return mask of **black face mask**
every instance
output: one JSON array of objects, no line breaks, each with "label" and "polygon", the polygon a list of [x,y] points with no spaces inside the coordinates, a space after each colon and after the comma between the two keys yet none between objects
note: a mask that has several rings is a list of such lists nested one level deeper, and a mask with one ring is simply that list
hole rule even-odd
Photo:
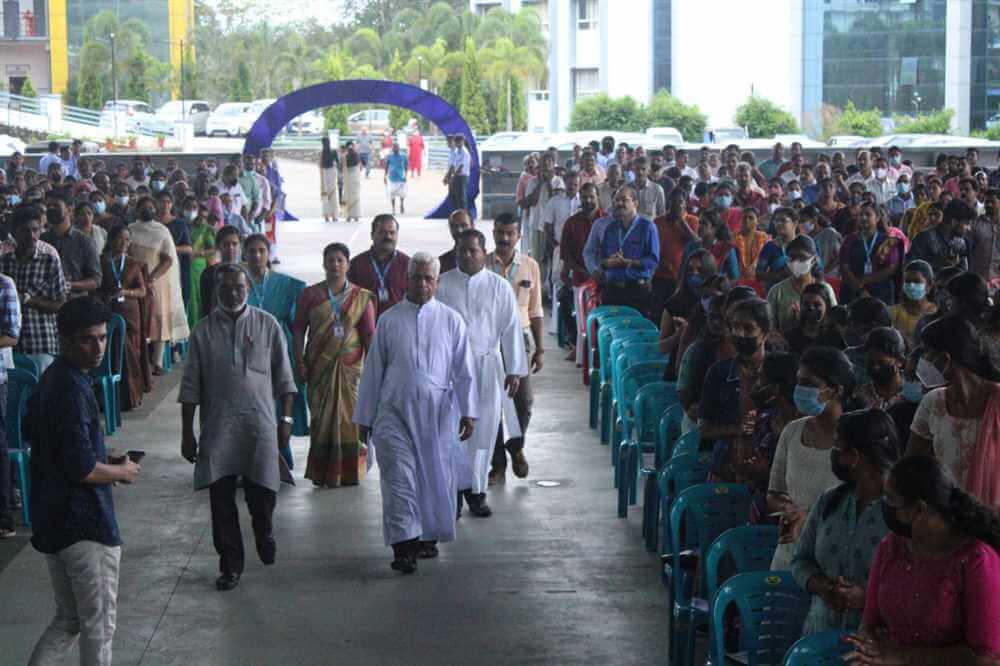
[{"label": "black face mask", "polygon": [[147,208],[142,208],[138,213],[138,217],[141,221],[146,222],[152,221],[154,218],[154,213],[151,209]]},{"label": "black face mask", "polygon": [[899,508],[891,507],[884,498],[881,501],[883,518],[885,523],[889,530],[905,538],[912,538],[912,525],[899,520],[897,516]]},{"label": "black face mask", "polygon": [[881,386],[887,385],[895,378],[897,371],[896,366],[882,365],[872,365],[867,368],[868,374],[876,385]]},{"label": "black face mask", "polygon": [[822,310],[811,308],[809,309],[805,309],[801,311],[802,324],[817,324],[822,320],[823,316]]},{"label": "black face mask", "polygon": [[731,339],[734,348],[740,356],[752,356],[759,348],[759,343],[756,337],[737,336],[733,335]]},{"label": "black face mask", "polygon": [[839,451],[835,448],[832,449],[830,454],[832,471],[836,478],[845,483],[851,483],[850,468],[842,463],[839,458]]}]

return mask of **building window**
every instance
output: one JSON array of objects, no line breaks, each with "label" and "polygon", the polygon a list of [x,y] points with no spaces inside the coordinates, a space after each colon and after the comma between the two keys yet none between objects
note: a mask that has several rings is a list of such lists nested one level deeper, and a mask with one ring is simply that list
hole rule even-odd
[{"label": "building window", "polygon": [[599,85],[599,71],[596,67],[586,69],[575,69],[573,79],[573,94],[574,100],[592,96],[600,92]]},{"label": "building window", "polygon": [[596,30],[598,25],[598,0],[577,0],[578,18],[578,30]]}]

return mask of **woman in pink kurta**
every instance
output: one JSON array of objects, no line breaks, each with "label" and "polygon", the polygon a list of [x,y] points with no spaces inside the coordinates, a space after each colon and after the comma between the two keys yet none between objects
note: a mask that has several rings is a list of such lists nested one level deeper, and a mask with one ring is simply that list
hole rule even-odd
[{"label": "woman in pink kurta", "polygon": [[960,489],[940,461],[927,456],[911,456],[898,463],[890,474],[883,503],[885,521],[891,532],[878,546],[871,565],[860,632],[846,639],[856,648],[848,657],[861,664],[928,664],[969,663],[976,657],[983,663],[998,663],[1000,654],[1000,517]]},{"label": "woman in pink kurta", "polygon": [[410,136],[408,140],[408,166],[411,177],[417,177],[421,176],[424,146],[424,141],[418,128]]}]

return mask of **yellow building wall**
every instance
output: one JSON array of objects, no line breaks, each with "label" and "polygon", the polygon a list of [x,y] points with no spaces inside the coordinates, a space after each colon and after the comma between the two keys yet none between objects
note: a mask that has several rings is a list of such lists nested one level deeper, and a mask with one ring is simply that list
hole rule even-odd
[{"label": "yellow building wall", "polygon": [[[194,0],[168,0],[168,13],[171,69],[176,75],[172,93],[173,99],[178,99],[180,95],[180,81],[179,74],[181,70],[182,57],[193,58],[194,50],[192,41],[194,18]],[[182,56],[183,51],[187,51],[187,56]],[[182,41],[185,48],[182,49]]]},{"label": "yellow building wall", "polygon": [[66,0],[49,0],[48,5],[50,45],[50,64],[52,93],[57,94],[65,93],[68,85],[68,53]]}]

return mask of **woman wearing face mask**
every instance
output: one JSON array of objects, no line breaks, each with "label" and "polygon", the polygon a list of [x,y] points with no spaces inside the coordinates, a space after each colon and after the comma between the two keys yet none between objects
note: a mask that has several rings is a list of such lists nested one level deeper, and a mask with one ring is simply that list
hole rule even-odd
[{"label": "woman wearing face mask", "polygon": [[864,345],[866,370],[869,381],[859,386],[854,393],[857,400],[868,408],[887,410],[892,406],[905,400],[902,391],[904,384],[903,370],[906,362],[906,345],[902,336],[897,330],[887,327],[873,329],[867,337]]},{"label": "woman wearing face mask", "polygon": [[808,349],[815,346],[830,346],[840,349],[844,347],[843,337],[838,333],[827,319],[827,315],[835,306],[830,299],[828,283],[813,282],[802,289],[798,305],[798,324],[785,332],[784,337],[791,352],[801,355]]},{"label": "woman wearing face mask", "polygon": [[808,511],[820,495],[837,481],[830,468],[830,451],[834,445],[837,422],[845,410],[845,404],[852,404],[854,378],[851,364],[843,352],[830,347],[814,347],[806,352],[800,360],[794,396],[796,407],[805,417],[789,423],[782,433],[776,451],[768,488],[768,513],[780,515],[780,542],[771,564],[771,570],[787,570]]},{"label": "woman wearing face mask", "polygon": [[890,307],[890,313],[892,320],[892,326],[901,333],[909,346],[915,346],[917,342],[917,332],[918,324],[923,317],[935,318],[939,310],[931,297],[931,292],[934,281],[933,269],[927,262],[920,260],[915,260],[907,263],[904,269],[902,294],[903,298],[901,302]]},{"label": "woman wearing face mask", "polygon": [[952,315],[931,323],[922,333],[923,354],[916,372],[924,385],[932,389],[923,398],[912,423],[908,451],[909,455],[936,455],[951,472],[961,487],[992,507],[1000,506],[1000,422],[1000,375],[974,326],[959,315]]},{"label": "woman wearing face mask", "polygon": [[86,201],[81,201],[74,206],[73,211],[73,226],[86,235],[92,240],[99,256],[103,252],[107,240],[107,232],[102,228],[95,224],[95,211],[93,205]]},{"label": "woman wearing face mask", "polygon": [[743,423],[743,436],[738,441],[735,459],[735,470],[737,481],[748,484],[753,494],[750,517],[751,524],[775,524],[776,519],[767,515],[767,492],[773,459],[781,433],[788,424],[802,416],[795,405],[793,396],[799,356],[785,352],[768,352],[765,357],[760,376],[751,389],[750,396],[753,407]]},{"label": "woman wearing face mask", "polygon": [[756,279],[764,282],[768,290],[779,282],[791,276],[788,266],[788,258],[786,252],[787,246],[798,235],[798,215],[792,208],[778,208],[771,217],[775,233],[774,238],[766,243],[761,251],[756,268]]},{"label": "woman wearing face mask", "polygon": [[870,295],[889,305],[896,303],[896,281],[903,258],[903,245],[899,240],[879,230],[879,212],[874,204],[862,204],[860,216],[860,230],[845,239],[840,258],[841,275],[843,280],[841,291],[842,299],[846,304],[862,295]]},{"label": "woman wearing face mask", "polygon": [[126,325],[120,397],[123,410],[129,410],[141,405],[144,393],[152,391],[152,378],[147,341],[150,320],[149,315],[152,298],[147,288],[148,274],[145,264],[128,255],[132,237],[128,227],[120,225],[112,229],[101,257],[102,281],[98,294],[113,311],[124,318]]},{"label": "woman wearing face mask", "polygon": [[740,259],[740,276],[744,279],[754,279],[756,266],[763,248],[769,239],[766,233],[758,229],[759,217],[756,211],[752,208],[744,208],[740,232],[734,237],[733,242]]},{"label": "woman wearing face mask", "polygon": [[708,305],[713,297],[726,294],[730,288],[729,282],[723,275],[712,274],[705,278],[698,274],[696,279],[686,281],[695,298],[686,314],[671,318],[671,307],[678,308],[683,304],[677,303],[671,306],[670,301],[661,318],[661,324],[665,324],[664,319],[670,319],[675,326],[673,332],[665,340],[662,338],[664,331],[661,326],[661,347],[667,349],[671,357],[665,372],[666,381],[676,381],[679,366],[685,352],[692,343],[701,336],[707,324]]},{"label": "woman wearing face mask", "polygon": [[661,343],[679,331],[674,318],[687,319],[690,315],[694,307],[700,303],[702,288],[706,280],[717,273],[716,263],[710,252],[704,249],[696,249],[685,258],[680,270],[677,289],[673,296],[667,300],[664,311],[661,316]]},{"label": "woman wearing face mask", "polygon": [[882,502],[885,521],[891,532],[879,545],[872,561],[860,631],[847,639],[854,650],[843,658],[855,664],[997,664],[1000,660],[1000,524],[997,514],[960,489],[943,465],[932,457],[918,456],[901,459],[889,473]]},{"label": "woman wearing face mask", "polygon": [[[186,311],[190,299],[191,285],[191,261],[193,254],[193,250],[188,221],[184,216],[178,216],[174,208],[174,200],[172,194],[162,189],[155,197],[157,204],[157,220],[166,226],[173,239],[179,263],[179,271],[183,303]],[[175,361],[180,359],[175,351]]]},{"label": "woman wearing face mask", "polygon": [[725,295],[706,296],[707,312],[704,318],[705,324],[701,326],[697,335],[682,353],[682,357],[676,374],[677,390],[680,401],[685,413],[685,431],[691,430],[699,417],[699,405],[701,397],[701,386],[709,368],[721,358],[729,358],[734,354],[726,339],[724,317]]},{"label": "woman wearing face mask", "polygon": [[883,410],[871,409],[844,414],[838,422],[834,447],[830,451],[829,465],[840,484],[822,494],[811,508],[791,562],[791,572],[800,586],[812,595],[811,605],[803,626],[803,635],[834,630],[852,629],[859,626],[869,577],[869,568],[877,546],[888,532],[883,516],[881,501],[885,479],[900,455],[896,430],[892,420]]},{"label": "woman wearing face mask", "polygon": [[702,442],[712,444],[711,472],[714,479],[725,482],[735,480],[733,442],[742,435],[747,415],[754,407],[750,399],[750,388],[756,384],[759,378],[765,354],[765,341],[772,329],[772,315],[767,302],[757,298],[750,298],[729,306],[726,316],[729,342],[735,352],[734,358],[718,361],[709,369],[702,386],[699,427]]},{"label": "woman wearing face mask", "polygon": [[162,362],[164,349],[169,341],[180,341],[190,337],[182,295],[178,258],[170,231],[155,219],[156,211],[154,200],[144,195],[137,203],[137,220],[129,226],[131,241],[129,255],[143,263],[149,272],[148,285],[153,294],[153,306],[150,313],[150,327],[149,338],[153,346],[153,374],[163,374]]},{"label": "woman wearing face mask", "polygon": [[194,197],[188,197],[183,204],[183,217],[188,222],[192,251],[190,270],[190,290],[187,305],[188,326],[192,327],[200,320],[202,307],[201,300],[200,286],[201,277],[207,267],[214,263],[215,253],[215,230],[208,222],[208,208],[203,204],[199,204]]},{"label": "woman wearing face mask", "polygon": [[768,291],[767,299],[774,313],[778,330],[784,332],[796,326],[798,321],[801,294],[806,287],[813,284],[822,284],[828,300],[832,305],[837,305],[836,296],[832,288],[818,277],[816,266],[816,249],[813,240],[807,236],[797,236],[784,248],[788,259],[787,266],[791,276],[777,284]]},{"label": "woman wearing face mask", "polygon": [[903,374],[903,383],[901,393],[903,400],[895,403],[888,408],[887,412],[895,423],[901,451],[905,451],[908,447],[912,423],[919,405],[926,391],[924,386],[917,375],[917,370],[922,354],[922,348],[916,348],[908,355]]}]

